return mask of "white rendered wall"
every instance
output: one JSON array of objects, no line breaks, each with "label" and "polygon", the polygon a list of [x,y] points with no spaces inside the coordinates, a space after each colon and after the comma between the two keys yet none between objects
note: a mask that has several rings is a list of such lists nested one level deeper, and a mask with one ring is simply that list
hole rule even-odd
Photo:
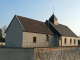
[{"label": "white rendered wall", "polygon": [[54,47],[54,35],[50,35],[49,38],[49,47]]},{"label": "white rendered wall", "polygon": [[[49,41],[47,41],[46,36],[46,34],[33,33],[29,32],[23,32],[23,40],[22,47],[49,47]],[[36,43],[33,42],[33,37],[36,37]]]},{"label": "white rendered wall", "polygon": [[16,17],[16,15],[13,19],[13,20],[8,29],[6,33],[5,46],[6,47],[22,47],[22,38],[23,32],[22,27],[21,27],[19,22]]},{"label": "white rendered wall", "polygon": [[[62,46],[78,46],[78,38],[76,37],[71,37],[61,36],[62,40]],[[64,41],[65,37],[67,40],[65,45]],[[72,43],[70,45],[70,39],[72,39]],[[74,43],[74,38],[76,41],[75,45]]]}]

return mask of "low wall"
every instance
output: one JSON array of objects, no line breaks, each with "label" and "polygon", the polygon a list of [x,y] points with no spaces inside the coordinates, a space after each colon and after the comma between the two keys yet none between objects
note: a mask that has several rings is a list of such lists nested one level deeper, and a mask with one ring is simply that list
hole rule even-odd
[{"label": "low wall", "polygon": [[34,50],[35,49],[22,49],[18,48],[20,49],[16,48],[17,49],[13,48],[0,48],[0,60],[33,60]]},{"label": "low wall", "polygon": [[53,48],[35,48],[34,51],[34,60],[80,60],[80,47],[57,47]]},{"label": "low wall", "polygon": [[55,47],[53,48],[0,48],[0,60],[80,60],[80,47]]}]

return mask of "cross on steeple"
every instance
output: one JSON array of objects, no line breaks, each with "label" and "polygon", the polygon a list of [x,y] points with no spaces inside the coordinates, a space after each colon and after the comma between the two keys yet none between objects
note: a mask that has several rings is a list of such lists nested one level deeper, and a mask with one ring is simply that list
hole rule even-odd
[{"label": "cross on steeple", "polygon": [[53,6],[53,13],[54,15],[54,10],[55,10]]}]

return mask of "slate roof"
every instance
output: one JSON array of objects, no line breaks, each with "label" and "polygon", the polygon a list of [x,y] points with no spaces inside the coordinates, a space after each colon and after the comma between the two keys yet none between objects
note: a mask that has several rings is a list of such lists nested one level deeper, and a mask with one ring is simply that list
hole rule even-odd
[{"label": "slate roof", "polygon": [[79,37],[71,31],[67,26],[60,24],[56,25],[49,21],[49,23],[56,29],[54,30],[58,30],[56,31],[63,36],[67,36],[74,37]]},{"label": "slate roof", "polygon": [[53,34],[48,28],[46,24],[43,22],[37,21],[33,19],[28,18],[19,16],[17,14],[17,17],[21,24],[24,29],[24,31],[31,32],[40,33],[49,34]]}]

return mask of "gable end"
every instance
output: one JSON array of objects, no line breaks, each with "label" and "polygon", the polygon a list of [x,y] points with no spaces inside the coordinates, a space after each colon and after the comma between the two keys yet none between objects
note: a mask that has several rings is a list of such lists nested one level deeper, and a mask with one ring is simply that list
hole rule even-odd
[{"label": "gable end", "polygon": [[16,18],[17,18],[18,21],[22,28],[23,31],[24,29],[19,20],[16,15],[15,15],[7,28],[5,32],[5,34],[13,21],[15,17]]},{"label": "gable end", "polygon": [[23,30],[24,30],[24,29],[17,16],[16,14],[16,17],[20,24]]}]

